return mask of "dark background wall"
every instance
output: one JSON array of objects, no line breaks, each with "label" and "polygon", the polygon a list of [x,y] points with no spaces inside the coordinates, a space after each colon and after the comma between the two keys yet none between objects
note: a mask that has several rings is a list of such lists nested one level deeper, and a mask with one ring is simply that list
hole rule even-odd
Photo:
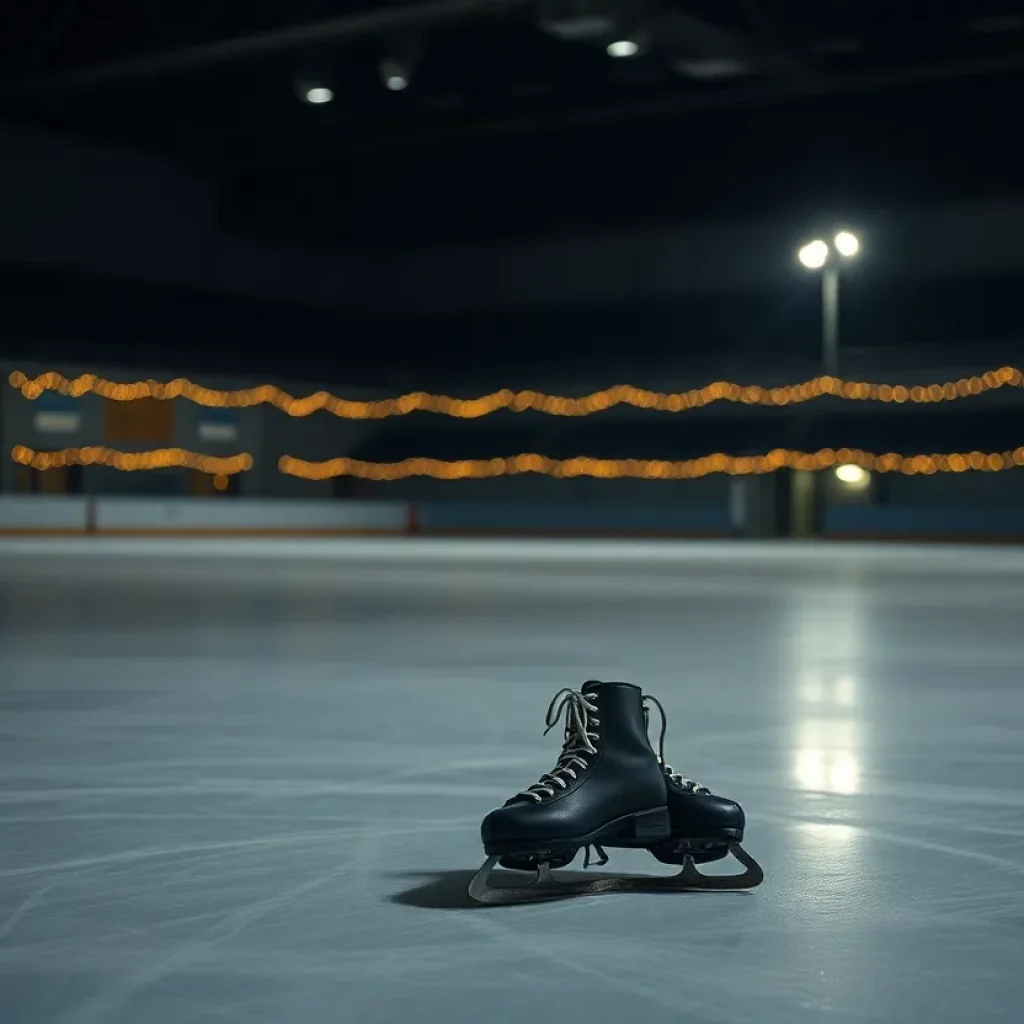
[{"label": "dark background wall", "polygon": [[10,267],[73,270],[88,276],[134,284],[155,284],[254,299],[293,301],[314,305],[338,306],[361,294],[357,262],[329,249],[250,241],[231,236],[221,228],[215,182],[208,176],[165,159],[44,129],[0,125],[0,209],[4,228],[0,242],[0,259]]},{"label": "dark background wall", "polygon": [[[437,140],[421,147],[386,139],[350,149],[266,153],[259,159],[209,160],[165,143],[141,149],[45,128],[7,125],[0,133],[7,158],[0,170],[0,281],[6,312],[0,351],[11,367],[100,371],[118,379],[185,374],[205,383],[312,381],[349,397],[422,389],[469,396],[508,386],[575,395],[623,382],[676,391],[722,378],[771,386],[804,380],[821,372],[819,280],[796,266],[798,243],[842,224],[859,231],[864,256],[843,273],[840,371],[848,377],[895,383],[939,383],[1020,360],[1024,263],[1024,211],[1016,156],[1001,143],[1004,92],[982,84],[916,99],[908,90],[756,110],[698,113],[681,120],[594,126],[558,135]],[[713,508],[717,528],[727,528],[732,488],[726,477],[676,484],[522,478],[484,481],[303,482],[276,472],[281,453],[320,461],[340,454],[387,462],[421,454],[451,460],[538,451],[554,456],[687,458],[718,450],[744,455],[779,447],[849,446],[910,452],[1014,448],[1024,436],[1019,391],[1009,390],[939,407],[890,407],[825,400],[794,409],[750,410],[722,404],[677,417],[622,410],[578,421],[506,413],[469,423],[422,415],[372,424],[345,423],[323,414],[297,421],[266,407],[245,412],[237,444],[257,456],[242,495],[388,498],[470,507],[490,522],[504,505],[585,508]],[[863,526],[878,508],[891,525],[947,507],[963,527],[963,509],[1010,512],[1021,506],[1019,473],[930,478],[885,477],[864,501],[831,496]],[[16,393],[4,391],[4,443],[46,447]],[[199,449],[196,406],[176,403],[175,443]],[[84,478],[89,490],[138,492],[143,481],[96,469]],[[81,438],[94,443],[103,415],[89,398]],[[145,486],[184,490],[182,475]]]},{"label": "dark background wall", "polygon": [[[549,232],[532,240],[450,241],[441,233],[429,247],[270,241],[239,236],[231,198],[210,174],[55,133],[4,129],[0,200],[5,228],[0,240],[0,282],[8,309],[4,343],[7,354],[25,359],[41,351],[63,358],[132,362],[238,373],[253,371],[411,387],[528,385],[545,373],[653,381],[669,367],[709,374],[799,372],[816,366],[819,332],[817,280],[799,270],[792,256],[797,242],[821,228],[821,215],[738,219],[722,224],[682,224]],[[1007,361],[1020,336],[1024,233],[1024,199],[995,197],[838,211],[835,218],[862,231],[866,254],[843,283],[843,343],[848,352],[868,350],[885,365],[912,372],[915,348],[944,349],[947,359]],[[278,184],[285,199],[299,202],[296,182]]]}]

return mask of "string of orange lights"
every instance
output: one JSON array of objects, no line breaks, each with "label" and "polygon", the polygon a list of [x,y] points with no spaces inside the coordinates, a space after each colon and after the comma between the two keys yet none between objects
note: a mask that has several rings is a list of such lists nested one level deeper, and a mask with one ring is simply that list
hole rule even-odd
[{"label": "string of orange lights", "polygon": [[[785,468],[815,472],[849,464],[879,473],[898,472],[909,475],[975,471],[997,472],[1024,466],[1024,446],[1001,452],[940,453],[908,455],[893,453],[877,454],[856,449],[822,449],[814,453],[780,448],[762,455],[736,456],[720,453],[679,461],[577,457],[561,460],[530,453],[504,458],[446,461],[416,457],[393,463],[370,462],[346,458],[314,463],[285,455],[278,462],[280,472],[311,481],[343,476],[382,481],[394,481],[419,476],[445,480],[476,479],[530,473],[559,477],[632,478],[653,480],[694,479],[714,474],[743,475],[765,474]],[[176,449],[129,453],[101,447],[71,448],[53,452],[38,452],[21,445],[11,451],[14,462],[43,471],[73,465],[101,465],[124,471],[143,471],[174,467],[188,468],[219,476],[229,476],[252,469],[253,457],[247,453],[222,458]]]},{"label": "string of orange lights", "polygon": [[305,417],[322,410],[341,418],[357,420],[380,419],[423,412],[464,419],[477,419],[505,409],[515,412],[535,411],[554,416],[580,417],[596,414],[621,405],[662,412],[679,413],[722,401],[753,406],[782,407],[829,396],[847,400],[892,403],[932,404],[976,396],[1005,387],[1024,388],[1024,373],[1018,368],[1006,366],[980,374],[938,384],[908,386],[846,380],[826,375],[788,386],[767,387],[719,381],[683,392],[666,393],[619,385],[574,398],[530,390],[516,391],[505,389],[474,398],[462,399],[416,391],[393,398],[361,401],[344,399],[322,390],[300,398],[270,384],[240,390],[220,390],[203,387],[181,377],[164,383],[153,380],[119,383],[89,373],[71,379],[53,371],[31,378],[19,370],[11,374],[8,382],[26,398],[33,401],[49,390],[77,398],[92,393],[117,402],[145,399],[170,400],[181,398],[206,407],[241,408],[270,404],[293,417]]},{"label": "string of orange lights", "polygon": [[361,462],[356,459],[333,459],[328,462],[308,462],[285,455],[278,464],[283,473],[309,480],[322,480],[337,476],[350,476],[371,480],[401,480],[413,476],[427,476],[442,480],[478,479],[522,473],[538,473],[565,479],[586,476],[610,479],[625,477],[648,480],[690,480],[719,473],[741,476],[776,472],[779,468],[818,471],[848,464],[881,473],[901,472],[907,475],[966,472],[970,470],[993,472],[1024,466],[1024,446],[1012,452],[972,452],[906,456],[893,453],[878,455],[853,449],[823,449],[817,452],[798,452],[780,448],[761,456],[733,456],[720,453],[674,462],[646,459],[552,459],[542,455],[520,455],[509,458],[445,462],[434,459],[408,459],[395,463]]},{"label": "string of orange lights", "polygon": [[169,448],[140,452],[124,452],[100,446],[71,448],[50,452],[39,452],[24,446],[16,446],[11,453],[12,460],[21,465],[43,471],[77,465],[85,466],[98,465],[124,471],[147,471],[169,468],[186,468],[217,476],[229,476],[250,470],[253,465],[253,456],[246,452],[226,457],[215,457],[178,448]]},{"label": "string of orange lights", "polygon": [[534,473],[562,478],[634,478],[652,480],[696,479],[714,474],[747,475],[770,473],[784,468],[817,471],[843,465],[854,465],[879,473],[898,472],[908,475],[975,471],[994,472],[1024,466],[1024,446],[1012,451],[986,453],[980,452],[904,455],[894,453],[876,454],[855,449],[823,449],[812,453],[783,449],[756,456],[733,456],[721,453],[679,461],[629,459],[615,460],[581,457],[559,460],[538,454],[523,454],[512,457],[484,460],[442,461],[417,457],[394,463],[380,463],[341,458],[323,462],[309,462],[286,455],[279,460],[279,469],[286,474],[310,480],[320,480],[342,476],[389,482],[417,476],[446,480],[475,479],[527,473]]}]

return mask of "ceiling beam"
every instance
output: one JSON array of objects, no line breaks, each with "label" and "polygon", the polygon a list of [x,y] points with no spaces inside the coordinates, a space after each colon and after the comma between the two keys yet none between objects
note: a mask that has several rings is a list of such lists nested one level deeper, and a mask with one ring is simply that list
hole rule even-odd
[{"label": "ceiling beam", "polygon": [[355,155],[462,144],[471,141],[571,130],[627,120],[653,119],[699,111],[748,107],[841,94],[882,91],[894,87],[913,87],[951,79],[997,76],[1020,71],[1024,66],[1024,49],[993,55],[921,63],[916,65],[774,79],[757,79],[727,88],[711,90],[695,89],[643,98],[498,118],[481,118],[444,128],[429,128],[367,136],[326,146],[289,148],[287,153],[252,153],[249,159],[242,157],[236,162],[268,166],[284,166],[331,154]]},{"label": "ceiling beam", "polygon": [[96,88],[132,79],[184,73],[226,63],[254,59],[363,36],[429,25],[461,18],[501,15],[525,5],[528,0],[427,0],[402,6],[380,7],[361,13],[340,16],[163,52],[114,60],[57,73],[36,76],[11,83],[0,89],[0,96],[7,98],[42,96],[85,88]]},{"label": "ceiling beam", "polygon": [[655,38],[670,49],[674,46],[697,55],[730,57],[745,67],[748,72],[758,74],[803,75],[809,71],[805,64],[780,46],[738,33],[685,13],[676,8],[665,6],[654,17]]}]

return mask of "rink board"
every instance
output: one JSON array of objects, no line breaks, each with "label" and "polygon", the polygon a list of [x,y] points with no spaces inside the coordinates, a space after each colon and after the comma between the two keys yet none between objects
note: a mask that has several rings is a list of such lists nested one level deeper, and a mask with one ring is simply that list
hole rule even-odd
[{"label": "rink board", "polygon": [[[731,535],[727,509],[711,503],[637,503],[613,504],[360,501],[335,499],[166,498],[0,495],[0,536],[120,535],[146,537],[230,536],[247,537],[317,537],[425,535],[454,536],[725,538]],[[1024,508],[920,507],[903,505],[828,509],[824,534],[836,539],[1018,542],[1024,540]]]}]

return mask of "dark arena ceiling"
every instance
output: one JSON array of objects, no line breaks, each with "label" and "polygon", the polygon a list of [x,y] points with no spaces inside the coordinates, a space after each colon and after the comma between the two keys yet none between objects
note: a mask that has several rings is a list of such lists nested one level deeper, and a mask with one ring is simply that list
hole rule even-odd
[{"label": "dark arena ceiling", "polygon": [[225,220],[238,232],[347,244],[393,244],[613,226],[628,223],[741,217],[828,202],[898,203],[1015,191],[1024,168],[1014,136],[1024,63],[1024,18],[1010,0],[650,0],[418,0],[246,0],[39,0],[0,11],[0,118],[47,125],[164,154],[219,176]]}]

